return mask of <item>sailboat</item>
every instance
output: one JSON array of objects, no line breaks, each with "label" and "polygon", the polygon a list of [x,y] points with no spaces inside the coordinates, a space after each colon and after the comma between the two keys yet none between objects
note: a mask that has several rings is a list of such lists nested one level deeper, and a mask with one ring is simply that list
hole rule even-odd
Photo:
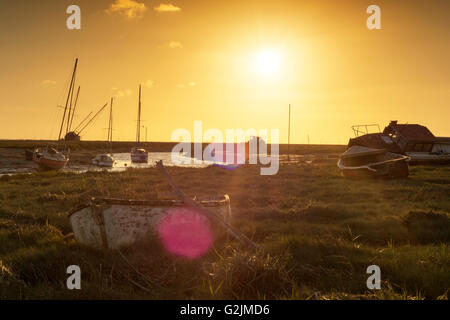
[{"label": "sailboat", "polygon": [[113,167],[115,163],[115,161],[114,157],[112,153],[112,123],[113,121],[112,114],[113,98],[111,98],[110,108],[110,112],[108,128],[108,137],[109,153],[105,153],[97,155],[92,161],[92,163],[99,166],[108,167]]},{"label": "sailboat", "polygon": [[61,123],[58,140],[58,144],[54,145],[48,145],[45,147],[41,147],[34,149],[32,156],[32,160],[36,163],[41,167],[45,169],[51,169],[56,170],[61,169],[65,167],[69,160],[69,151],[64,144],[63,150],[58,150],[62,132],[65,123],[67,110],[68,110],[67,119],[67,123],[66,132],[69,128],[69,126],[72,119],[71,114],[75,83],[75,79],[78,62],[78,57],[75,61],[75,63],[68,92],[67,98]]},{"label": "sailboat", "polygon": [[137,146],[136,146],[132,148],[130,153],[131,157],[131,162],[138,163],[147,163],[148,161],[148,151],[143,148],[139,148],[140,141],[140,137],[141,105],[141,84],[139,87],[139,98],[138,111],[137,130],[136,134]]}]

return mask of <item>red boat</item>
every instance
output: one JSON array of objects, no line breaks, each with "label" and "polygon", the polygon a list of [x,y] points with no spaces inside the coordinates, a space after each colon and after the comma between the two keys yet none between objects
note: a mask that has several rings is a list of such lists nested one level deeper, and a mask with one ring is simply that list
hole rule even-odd
[{"label": "red boat", "polygon": [[50,169],[57,170],[61,169],[65,167],[69,160],[68,156],[58,151],[52,147],[45,147],[43,148],[38,148],[34,150],[33,157],[33,161],[43,168],[46,169]]}]

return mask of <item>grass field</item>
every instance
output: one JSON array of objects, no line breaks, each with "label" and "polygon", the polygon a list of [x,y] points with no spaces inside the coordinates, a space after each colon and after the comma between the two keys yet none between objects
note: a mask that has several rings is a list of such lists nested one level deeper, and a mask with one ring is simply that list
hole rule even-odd
[{"label": "grass field", "polygon": [[[254,253],[234,241],[220,237],[208,254],[197,260],[188,260],[172,256],[164,251],[156,238],[119,251],[97,250],[80,245],[70,236],[71,228],[66,213],[72,207],[91,196],[100,196],[138,199],[163,198],[171,194],[170,186],[156,168],[137,170],[131,169],[121,173],[93,172],[82,174],[49,172],[0,177],[0,299],[7,299],[219,299],[447,299],[450,286],[450,259],[448,246],[450,239],[450,167],[414,166],[408,179],[399,180],[351,181],[343,179],[335,164],[282,165],[277,176],[260,176],[258,166],[243,166],[233,171],[212,167],[204,169],[169,168],[169,172],[182,190],[192,196],[230,194],[234,226],[264,247],[264,252]],[[66,290],[66,267],[72,264],[80,265],[82,272],[82,290]],[[382,290],[369,290],[366,286],[366,268],[373,263],[381,267]]]}]

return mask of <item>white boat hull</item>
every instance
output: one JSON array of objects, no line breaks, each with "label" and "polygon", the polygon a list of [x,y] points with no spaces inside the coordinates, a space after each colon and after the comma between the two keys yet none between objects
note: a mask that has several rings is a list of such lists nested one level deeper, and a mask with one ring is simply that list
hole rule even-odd
[{"label": "white boat hull", "polygon": [[140,148],[132,148],[131,153],[130,151],[131,162],[138,163],[148,163],[148,151],[144,149]]},{"label": "white boat hull", "polygon": [[344,153],[340,157],[337,165],[344,177],[352,179],[377,178],[406,178],[409,174],[409,170],[408,165],[409,157],[404,155],[387,152],[382,149],[376,149],[359,146],[352,146]]},{"label": "white boat hull", "polygon": [[[157,234],[157,227],[160,220],[165,217],[176,208],[184,208],[183,204],[179,201],[173,200],[159,200],[139,201],[115,199],[93,199],[90,203],[81,205],[69,212],[69,216],[75,238],[80,243],[99,248],[116,248],[129,245],[140,240],[144,240],[150,236]],[[231,219],[231,211],[229,197],[226,195],[219,200],[210,200],[200,201],[201,204],[220,216],[229,223]]]},{"label": "white boat hull", "polygon": [[437,154],[422,152],[408,152],[405,154],[411,158],[411,162],[416,164],[421,163],[449,163],[450,161],[450,154]]},{"label": "white boat hull", "polygon": [[135,163],[147,163],[148,161],[148,155],[133,155],[132,153],[131,157],[131,161]]},{"label": "white boat hull", "polygon": [[110,154],[100,154],[102,155],[97,155],[92,161],[93,164],[96,165],[104,167],[113,167],[115,163],[115,161],[114,157]]}]

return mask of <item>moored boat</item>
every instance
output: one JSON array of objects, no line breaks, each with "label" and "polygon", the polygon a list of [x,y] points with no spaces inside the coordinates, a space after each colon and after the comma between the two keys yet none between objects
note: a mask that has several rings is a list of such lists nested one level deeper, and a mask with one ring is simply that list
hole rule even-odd
[{"label": "moored boat", "polygon": [[[441,164],[450,163],[450,138],[446,137],[436,137],[427,127],[417,124],[400,124],[395,120],[390,122],[381,133],[379,125],[362,125],[352,126],[355,133],[356,137],[349,140],[348,147],[356,146],[357,145],[371,148],[384,149],[389,152],[407,155],[410,159],[409,164]],[[368,129],[375,126],[379,131],[375,133],[369,133]]]},{"label": "moored boat", "polygon": [[50,146],[45,147],[35,148],[33,155],[32,160],[36,163],[41,167],[45,169],[59,170],[65,167],[69,160],[68,155],[61,152]]},{"label": "moored boat", "polygon": [[140,141],[140,133],[141,111],[141,84],[139,87],[139,95],[138,114],[136,136],[136,138],[137,146],[132,148],[130,152],[131,162],[138,163],[148,163],[148,151],[141,147],[139,147]]},{"label": "moored boat", "polygon": [[93,164],[96,165],[104,167],[113,167],[116,162],[113,155],[108,153],[104,153],[106,154],[100,154],[95,157],[92,161]]},{"label": "moored boat", "polygon": [[[72,108],[73,92],[75,84],[75,78],[78,62],[78,57],[75,62],[71,78],[67,97],[58,137],[57,143],[43,147],[34,148],[32,155],[32,160],[42,168],[48,170],[58,170],[65,167],[69,160],[69,151],[64,142],[64,145],[59,151],[62,133],[65,125],[66,125],[66,130],[69,130],[72,118],[71,114]],[[26,157],[29,157],[30,151],[26,151]]]},{"label": "moored boat", "polygon": [[[163,220],[175,213],[188,213],[193,214],[196,220],[204,220],[209,221],[205,216],[185,206],[184,202],[177,200],[135,200],[117,199],[93,198],[89,202],[81,204],[68,213],[75,238],[79,243],[99,248],[118,248],[122,246],[130,245],[137,241],[144,240],[150,236],[158,234],[158,228]],[[195,199],[197,203],[229,222],[231,218],[230,200],[227,194],[219,198],[215,198]],[[180,219],[172,219],[171,223],[177,224],[179,228],[188,227],[188,219],[182,218]]]},{"label": "moored boat", "polygon": [[143,148],[139,148],[135,147],[133,148],[132,148],[130,153],[131,161],[135,163],[148,163],[148,151]]},{"label": "moored boat", "polygon": [[109,121],[108,128],[108,137],[107,139],[109,147],[109,153],[105,153],[97,155],[91,162],[95,165],[106,167],[113,167],[115,163],[116,162],[113,154],[112,153],[112,125],[113,119],[112,114],[113,98],[111,98],[110,109]]},{"label": "moored boat", "polygon": [[352,146],[339,157],[338,166],[341,170],[344,177],[349,178],[403,178],[409,175],[408,161],[409,157],[404,155],[388,152],[384,149],[376,149],[360,146]]}]

